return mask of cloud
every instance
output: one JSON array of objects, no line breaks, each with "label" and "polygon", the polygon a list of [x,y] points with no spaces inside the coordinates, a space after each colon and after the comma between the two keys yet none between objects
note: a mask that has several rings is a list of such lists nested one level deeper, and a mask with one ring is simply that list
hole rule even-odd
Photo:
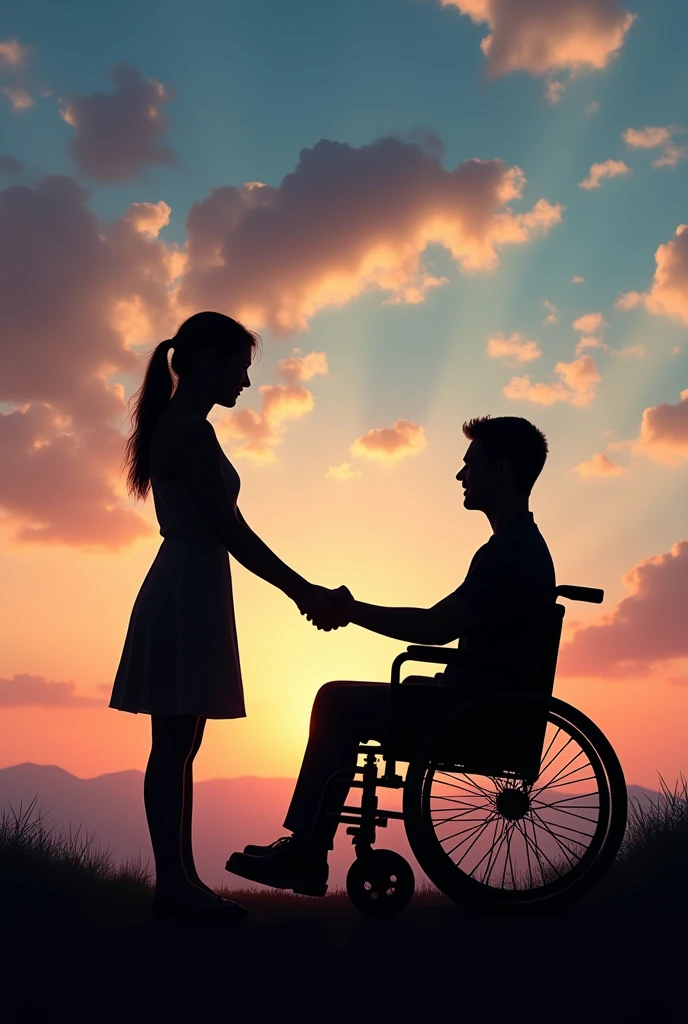
[{"label": "cloud", "polygon": [[668,466],[677,466],[688,459],[688,389],[680,391],[680,399],[677,404],[663,403],[654,407],[648,407],[643,411],[639,436],[629,441],[612,442],[608,447],[613,450],[628,447],[635,453],[645,455]]},{"label": "cloud", "polygon": [[490,358],[510,358],[520,362],[528,362],[540,357],[541,351],[534,340],[526,340],[523,335],[517,332],[513,333],[506,339],[501,332],[487,340],[487,353]]},{"label": "cloud", "polygon": [[279,336],[303,329],[320,309],[342,305],[374,289],[386,293],[389,302],[418,302],[439,282],[422,263],[422,254],[431,243],[444,246],[464,273],[494,270],[504,246],[524,244],[560,222],[563,207],[540,199],[526,212],[515,212],[510,204],[521,197],[526,179],[519,167],[508,168],[502,160],[469,160],[448,171],[441,165],[442,145],[435,135],[416,142],[389,136],[360,147],[324,140],[301,152],[297,166],[275,187],[257,183],[217,188],[191,208],[187,222],[188,267],[177,299],[188,309],[211,308],[232,313],[258,329],[265,326]]},{"label": "cloud", "polygon": [[688,655],[688,633],[685,622],[685,610],[688,605],[688,541],[683,540],[674,544],[669,552],[644,559],[623,576],[623,580],[630,593],[597,623],[578,630],[571,641],[563,644],[560,651],[557,670],[559,675],[578,677],[607,677],[620,678],[647,677],[662,664]]},{"label": "cloud", "polygon": [[277,461],[274,448],[282,442],[286,423],[301,417],[313,409],[315,400],[312,394],[300,382],[329,373],[325,353],[315,352],[302,356],[297,348],[296,355],[281,360],[277,365],[277,373],[285,380],[285,384],[260,386],[261,409],[258,413],[251,409],[233,411],[218,423],[218,434],[232,440],[243,440],[243,444],[233,450],[233,454],[260,463]]},{"label": "cloud", "polygon": [[16,674],[11,678],[0,678],[0,707],[38,706],[54,708],[65,707],[102,707],[102,700],[94,698],[78,696],[74,692],[75,686],[74,682],[56,682],[41,676],[34,676],[27,674]]},{"label": "cloud", "polygon": [[358,470],[349,462],[344,462],[339,465],[334,467],[329,467],[325,477],[340,480],[347,480],[355,477],[359,477],[363,474]]},{"label": "cloud", "polygon": [[9,154],[0,154],[0,175],[11,178],[19,176],[23,170],[23,164],[15,158]]},{"label": "cloud", "polygon": [[127,181],[148,165],[177,163],[177,155],[173,150],[158,143],[170,125],[160,108],[172,97],[162,84],[154,79],[143,80],[138,69],[127,63],[120,63],[109,72],[115,87],[114,92],[108,94],[97,92],[84,96],[69,95],[63,99],[62,118],[75,129],[76,134],[69,144],[70,151],[81,173],[99,182],[116,183]]},{"label": "cloud", "polygon": [[631,169],[622,161],[610,159],[600,163],[596,163],[591,166],[587,177],[578,183],[579,187],[587,190],[596,189],[601,187],[600,182],[604,179],[629,174]]},{"label": "cloud", "polygon": [[637,345],[628,346],[618,349],[609,349],[611,355],[627,356],[641,358],[646,355],[646,347],[641,344],[635,344]]},{"label": "cloud", "polygon": [[423,427],[406,420],[397,420],[391,428],[372,429],[353,443],[349,450],[352,455],[391,463],[395,463],[408,456],[417,454],[427,446],[427,439]]},{"label": "cloud", "polygon": [[14,71],[22,68],[26,63],[30,48],[20,42],[18,38],[14,37],[6,40],[0,40],[0,69],[5,70],[10,69]]},{"label": "cloud", "polygon": [[71,178],[54,175],[34,187],[13,184],[0,192],[0,307],[3,311],[3,329],[0,339],[0,402],[12,407],[0,415],[0,507],[17,543],[57,544],[118,550],[152,531],[144,519],[126,507],[121,467],[124,452],[121,428],[125,412],[123,386],[109,381],[116,373],[140,374],[143,362],[128,345],[170,336],[176,323],[168,302],[175,248],[136,230],[129,215],[104,225],[88,208],[89,194]]},{"label": "cloud", "polygon": [[576,330],[587,334],[591,334],[601,329],[604,325],[603,313],[596,312],[584,314],[572,322],[572,327]]},{"label": "cloud", "polygon": [[19,86],[5,87],[0,91],[8,98],[13,110],[19,112],[26,110],[32,107],[35,102],[31,95],[23,88]]},{"label": "cloud", "polygon": [[619,51],[636,16],[622,9],[617,0],[559,0],[555,3],[550,0],[508,0],[439,0],[443,7],[453,7],[476,23],[488,25],[490,32],[481,42],[481,49],[487,58],[489,75],[496,77],[515,71],[524,71],[532,75],[548,75],[566,70],[572,75],[607,67]]},{"label": "cloud", "polygon": [[663,146],[663,153],[652,161],[652,166],[656,168],[663,167],[675,168],[681,159],[688,159],[688,146],[678,144],[674,139],[674,135],[686,133],[686,129],[680,126],[649,126],[642,129],[629,128],[622,132],[622,138],[630,148],[650,149]]},{"label": "cloud", "polygon": [[556,307],[552,303],[547,300],[543,300],[543,304],[548,311],[548,314],[544,320],[544,324],[552,325],[558,323],[557,311]]},{"label": "cloud", "polygon": [[600,111],[600,103],[597,101],[591,101],[586,105],[585,110],[585,116],[589,118],[593,116]]},{"label": "cloud", "polygon": [[555,105],[560,101],[566,88],[563,83],[557,80],[552,79],[547,82],[545,93],[545,97],[548,103]]},{"label": "cloud", "polygon": [[135,202],[131,203],[123,219],[132,225],[136,231],[153,238],[158,236],[163,227],[169,223],[171,212],[171,208],[163,201],[156,203],[143,203]]},{"label": "cloud", "polygon": [[525,401],[548,406],[561,401],[576,406],[586,406],[594,399],[596,386],[601,378],[593,357],[584,356],[569,363],[559,362],[555,365],[554,372],[559,376],[560,380],[547,383],[543,382],[532,383],[529,375],[514,377],[503,389],[506,398],[517,401]]},{"label": "cloud", "polygon": [[586,283],[584,278],[581,276],[577,275],[573,275],[572,279],[572,283],[575,284],[581,284]]},{"label": "cloud", "polygon": [[624,467],[612,461],[606,454],[600,453],[596,453],[588,461],[580,463],[574,467],[575,470],[582,479],[619,476],[625,473]]},{"label": "cloud", "polygon": [[658,247],[655,254],[656,267],[652,283],[648,291],[644,292],[631,291],[623,295],[617,300],[616,307],[623,310],[628,310],[642,304],[650,314],[663,315],[688,325],[688,225],[682,224],[677,227],[674,238]]}]

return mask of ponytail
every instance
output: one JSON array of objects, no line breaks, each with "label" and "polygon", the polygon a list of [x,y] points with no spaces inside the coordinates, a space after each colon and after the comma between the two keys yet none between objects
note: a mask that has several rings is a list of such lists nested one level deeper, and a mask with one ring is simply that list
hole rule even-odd
[{"label": "ponytail", "polygon": [[142,386],[134,395],[135,405],[132,417],[134,427],[126,443],[125,463],[128,467],[127,480],[127,491],[137,498],[145,499],[150,486],[150,446],[154,430],[160,415],[170,400],[173,389],[173,380],[168,363],[168,353],[173,344],[173,340],[166,340],[157,345],[149,361]]}]

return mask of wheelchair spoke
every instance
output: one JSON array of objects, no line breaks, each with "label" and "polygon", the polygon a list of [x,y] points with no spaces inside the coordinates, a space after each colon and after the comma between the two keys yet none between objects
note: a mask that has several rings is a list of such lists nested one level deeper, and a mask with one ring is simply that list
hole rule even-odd
[{"label": "wheelchair spoke", "polygon": [[[464,852],[460,859],[456,863],[457,867],[461,864],[470,851],[489,825],[492,819],[488,818],[476,831],[476,835],[469,847]],[[449,857],[459,846],[463,845],[464,840],[447,853]]]},{"label": "wheelchair spoke", "polygon": [[544,773],[549,767],[566,748],[572,741],[572,739],[570,736],[566,742],[552,757],[546,764],[542,765],[540,771],[540,775],[544,774]]},{"label": "wheelchair spoke", "polygon": [[535,817],[537,817],[541,828],[554,839],[568,861],[572,868],[575,864],[568,855],[574,852],[564,844],[561,840],[548,826],[535,811]]},{"label": "wheelchair spoke", "polygon": [[488,884],[490,875],[491,875],[504,842],[506,834],[506,828],[504,824],[504,819],[500,817],[497,822],[501,827],[501,831],[499,837],[499,842],[497,845],[496,828],[492,845],[489,850],[485,853],[468,874],[468,877],[474,877],[476,872],[485,859],[489,857],[487,866],[481,880],[483,884]]}]

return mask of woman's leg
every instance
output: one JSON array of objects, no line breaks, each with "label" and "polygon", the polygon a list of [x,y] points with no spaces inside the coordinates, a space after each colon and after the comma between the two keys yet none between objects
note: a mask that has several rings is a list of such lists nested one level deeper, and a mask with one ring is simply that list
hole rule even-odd
[{"label": "woman's leg", "polygon": [[181,851],[182,861],[187,878],[194,884],[210,893],[214,891],[200,879],[194,861],[192,839],[193,795],[193,762],[201,744],[207,719],[203,718],[198,718],[192,746],[186,764],[184,776],[184,782],[181,841]]},{"label": "woman's leg", "polygon": [[156,896],[173,900],[181,900],[201,906],[215,902],[217,897],[199,888],[187,877],[182,856],[182,825],[184,813],[184,794],[187,766],[196,738],[199,720],[197,716],[152,715],[152,746],[144,780],[144,800],[155,861],[156,879]]}]

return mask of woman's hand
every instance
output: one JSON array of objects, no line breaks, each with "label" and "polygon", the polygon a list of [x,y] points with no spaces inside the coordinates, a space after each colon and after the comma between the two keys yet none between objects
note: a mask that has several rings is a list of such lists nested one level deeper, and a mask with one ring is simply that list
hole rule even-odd
[{"label": "woman's hand", "polygon": [[315,585],[310,585],[308,589],[299,596],[297,603],[301,612],[319,629],[330,631],[349,624],[350,618],[350,608],[354,599],[346,587],[341,587],[336,590],[331,590]]},{"label": "woman's hand", "polygon": [[354,603],[354,599],[349,590],[344,585],[335,590],[328,590],[321,588],[323,592],[323,604],[312,613],[307,613],[307,618],[319,629],[329,630],[338,628],[349,624]]}]

